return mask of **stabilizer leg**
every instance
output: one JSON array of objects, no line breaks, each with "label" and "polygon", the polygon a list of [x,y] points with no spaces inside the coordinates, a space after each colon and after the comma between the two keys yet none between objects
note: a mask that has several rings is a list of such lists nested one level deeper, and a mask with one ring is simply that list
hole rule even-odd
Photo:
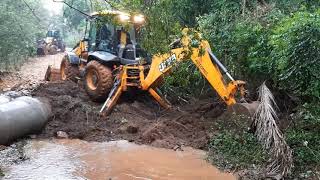
[{"label": "stabilizer leg", "polygon": [[108,97],[101,109],[100,111],[100,115],[104,116],[108,115],[111,111],[114,105],[115,105],[122,93],[122,89],[120,85],[120,80],[119,80],[115,82],[114,86],[110,92]]},{"label": "stabilizer leg", "polygon": [[152,88],[151,88],[148,90],[149,92],[155,99],[160,105],[167,109],[170,108],[171,108],[171,106],[169,102],[168,102],[163,98]]}]

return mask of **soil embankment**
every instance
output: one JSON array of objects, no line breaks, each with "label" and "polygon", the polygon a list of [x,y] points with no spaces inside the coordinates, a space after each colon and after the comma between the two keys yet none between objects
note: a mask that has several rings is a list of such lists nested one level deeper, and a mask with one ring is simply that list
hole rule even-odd
[{"label": "soil embankment", "polygon": [[[59,133],[67,136],[73,141],[80,139],[89,144],[99,142],[105,143],[107,141],[127,140],[136,144],[144,144],[156,147],[167,148],[177,150],[186,150],[188,146],[198,149],[208,149],[209,140],[217,133],[220,127],[228,128],[235,124],[230,121],[223,121],[223,119],[229,119],[224,116],[219,117],[225,111],[225,104],[213,99],[199,100],[195,100],[188,104],[180,106],[176,106],[172,109],[166,110],[162,109],[148,94],[141,93],[135,94],[124,94],[119,101],[110,115],[106,117],[100,117],[98,113],[102,105],[91,101],[81,85],[70,81],[44,82],[44,75],[49,64],[58,69],[60,63],[62,54],[53,56],[43,57],[32,59],[22,66],[21,70],[16,73],[9,73],[1,77],[0,88],[0,92],[4,92],[11,91],[19,96],[24,95],[31,95],[34,97],[44,97],[49,100],[52,107],[52,114],[45,128],[40,134],[30,136],[35,142],[55,138]],[[15,145],[25,141],[20,141],[7,148],[0,149],[0,160],[7,162],[8,157],[14,160],[4,167],[10,167],[18,162],[23,161],[31,157],[25,157],[25,143],[22,143],[22,149]],[[14,151],[19,153],[10,153],[10,148]],[[6,175],[8,171],[3,172]]]},{"label": "soil embankment", "polygon": [[98,115],[101,104],[92,102],[88,97],[83,89],[75,83],[68,81],[64,82],[52,82],[40,85],[38,89],[33,92],[33,96],[48,98],[52,106],[53,114],[46,127],[39,137],[44,138],[54,137],[58,131],[66,132],[72,138],[76,138],[89,141],[95,141],[126,140],[140,144],[147,144],[158,147],[171,148],[177,148],[181,146],[190,146],[201,149],[205,149],[209,139],[214,135],[209,133],[216,127],[214,118],[223,113],[224,106],[222,104],[206,101],[199,101],[193,104],[169,110],[162,110],[150,96],[141,94],[136,96],[135,101],[125,96],[123,97],[109,116],[104,118]]},{"label": "soil embankment", "polygon": [[18,72],[13,73],[9,73],[1,77],[0,86],[0,92],[14,91],[18,96],[23,95],[31,95],[37,97],[44,97],[49,99],[53,110],[53,114],[44,130],[38,137],[43,138],[55,137],[58,131],[66,132],[70,138],[76,138],[89,141],[95,141],[126,140],[140,144],[146,144],[158,147],[171,148],[178,148],[182,146],[190,146],[201,149],[206,149],[209,139],[214,135],[212,130],[217,128],[217,121],[216,117],[222,114],[225,108],[223,103],[218,103],[211,99],[199,101],[169,110],[162,110],[154,100],[146,94],[135,95],[133,99],[131,95],[124,95],[111,114],[105,118],[99,117],[98,112],[102,105],[91,101],[83,89],[82,85],[67,81],[55,82],[44,82],[44,78],[48,65],[59,68],[63,54],[34,58],[27,61]]}]

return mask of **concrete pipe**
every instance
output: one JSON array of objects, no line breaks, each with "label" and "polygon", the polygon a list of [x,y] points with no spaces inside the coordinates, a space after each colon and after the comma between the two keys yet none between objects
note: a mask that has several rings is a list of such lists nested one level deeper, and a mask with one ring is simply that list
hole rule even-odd
[{"label": "concrete pipe", "polygon": [[27,135],[39,133],[45,125],[51,113],[51,109],[49,104],[46,99],[37,99],[29,97],[20,97],[12,101],[4,104],[0,104],[0,145],[6,145],[11,142],[18,138],[20,138]]},{"label": "concrete pipe", "polygon": [[0,95],[0,104],[4,104],[10,102],[10,98],[6,96],[2,95]]}]

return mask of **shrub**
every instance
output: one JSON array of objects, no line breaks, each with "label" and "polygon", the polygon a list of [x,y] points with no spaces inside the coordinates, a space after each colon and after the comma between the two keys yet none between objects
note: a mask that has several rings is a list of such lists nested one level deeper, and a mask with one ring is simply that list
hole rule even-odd
[{"label": "shrub", "polygon": [[174,101],[177,100],[181,100],[181,98],[187,100],[191,97],[193,97],[197,98],[206,92],[209,88],[207,81],[200,72],[197,68],[192,62],[191,59],[190,61],[186,61],[178,64],[177,66],[173,68],[173,71],[171,75],[164,78],[164,83],[161,89],[162,89],[167,96]]},{"label": "shrub", "polygon": [[286,133],[287,141],[289,145],[294,151],[294,156],[295,168],[298,172],[303,171],[309,170],[315,168],[320,165],[320,133],[319,135],[320,129],[320,104],[304,104],[299,110],[296,114],[294,118],[294,124],[288,129]]},{"label": "shrub", "polygon": [[[21,2],[6,0],[2,0],[0,6],[0,36],[1,40],[0,45],[0,71],[8,71],[14,68],[18,68],[21,63],[23,63],[27,56],[29,56],[35,53],[36,45],[36,39],[41,34],[42,22],[39,22],[36,16],[33,15],[25,4]],[[31,6],[40,11],[42,10],[39,3],[33,0],[27,1],[27,3]]]},{"label": "shrub", "polygon": [[298,12],[282,20],[275,28],[269,43],[272,45],[273,49],[270,55],[276,63],[276,79],[279,83],[280,88],[290,91],[300,96],[303,96],[312,102],[316,98],[320,99],[320,58],[320,11],[315,13],[305,12]]},{"label": "shrub", "polygon": [[261,164],[266,161],[266,155],[264,152],[262,146],[258,142],[254,135],[245,131],[237,131],[239,132],[229,130],[225,130],[220,132],[216,137],[212,139],[209,146],[211,152],[219,154],[223,156],[223,160],[225,165],[230,164],[234,167],[238,167],[245,168],[252,164]]}]

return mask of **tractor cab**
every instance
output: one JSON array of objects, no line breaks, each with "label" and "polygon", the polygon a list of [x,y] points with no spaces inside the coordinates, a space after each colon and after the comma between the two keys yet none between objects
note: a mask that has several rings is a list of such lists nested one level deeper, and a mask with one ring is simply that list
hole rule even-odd
[{"label": "tractor cab", "polygon": [[46,35],[46,39],[45,40],[47,44],[52,43],[55,41],[58,42],[56,41],[61,41],[60,31],[58,30],[48,30]]},{"label": "tractor cab", "polygon": [[[108,95],[114,85],[115,73],[121,69],[125,65],[135,68],[142,64],[149,64],[151,59],[141,47],[138,40],[140,35],[139,33],[144,24],[145,20],[144,15],[132,15],[119,11],[106,11],[101,11],[88,15],[84,40],[83,38],[73,49],[73,51],[66,53],[61,63],[60,69],[60,73],[63,80],[70,79],[77,82],[78,77],[82,77],[85,89],[90,97],[95,101],[104,100]],[[137,83],[139,72],[137,69],[132,69],[129,74],[135,77],[130,77],[133,82],[131,83]]]},{"label": "tractor cab", "polygon": [[48,30],[46,35],[45,42],[49,47],[46,49],[49,49],[50,52],[50,49],[56,49],[54,50],[52,51],[56,51],[61,50],[59,51],[64,52],[65,50],[65,45],[62,38],[61,34],[59,30]]},{"label": "tractor cab", "polygon": [[49,30],[47,33],[47,37],[50,37],[58,39],[60,38],[60,31],[58,30]]},{"label": "tractor cab", "polygon": [[123,12],[117,11],[101,11],[103,12],[93,13],[90,19],[88,19],[88,23],[89,28],[86,32],[87,47],[88,55],[87,61],[90,61],[94,59],[98,59],[101,61],[106,63],[111,62],[118,64],[137,64],[141,59],[146,57],[146,53],[140,46],[138,40],[139,33],[139,29],[143,26],[144,22],[144,17],[141,15],[134,15],[132,16]]}]

